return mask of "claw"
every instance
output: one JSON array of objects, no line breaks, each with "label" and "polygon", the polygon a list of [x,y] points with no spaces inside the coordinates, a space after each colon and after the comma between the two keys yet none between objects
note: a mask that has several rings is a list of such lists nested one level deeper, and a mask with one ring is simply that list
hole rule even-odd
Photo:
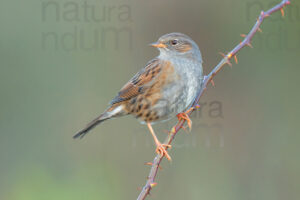
[{"label": "claw", "polygon": [[183,120],[186,121],[191,132],[192,126],[192,120],[191,120],[186,112],[182,112],[184,113],[179,113],[177,116],[177,117],[179,121]]},{"label": "claw", "polygon": [[155,144],[157,145],[156,152],[156,153],[166,157],[169,161],[171,161],[171,157],[169,155],[167,151],[167,148],[171,148],[171,145],[158,143],[159,144]]},{"label": "claw", "polygon": [[171,160],[171,158],[168,153],[167,150],[167,148],[171,148],[171,145],[167,144],[161,144],[156,135],[152,127],[151,123],[147,123],[147,125],[151,134],[152,134],[154,140],[156,145],[156,152],[162,156],[164,156],[169,160]]}]

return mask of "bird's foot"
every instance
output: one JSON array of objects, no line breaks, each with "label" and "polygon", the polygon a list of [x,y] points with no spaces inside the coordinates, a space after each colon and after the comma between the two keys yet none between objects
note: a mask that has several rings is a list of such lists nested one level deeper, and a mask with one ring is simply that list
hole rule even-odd
[{"label": "bird's foot", "polygon": [[166,157],[170,162],[171,160],[171,158],[167,151],[167,148],[171,148],[171,145],[167,144],[162,144],[159,142],[157,142],[156,145],[156,153]]},{"label": "bird's foot", "polygon": [[[189,112],[191,112],[190,109],[188,111],[181,113],[177,114],[177,117],[179,121],[183,120],[186,121],[190,131],[191,131],[192,127],[192,121],[188,115]],[[190,108],[193,109],[195,108]]]}]

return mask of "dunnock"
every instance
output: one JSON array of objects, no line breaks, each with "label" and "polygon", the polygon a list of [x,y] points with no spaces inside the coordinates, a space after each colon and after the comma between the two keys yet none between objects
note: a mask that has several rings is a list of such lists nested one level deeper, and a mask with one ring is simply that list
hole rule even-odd
[{"label": "dunnock", "polygon": [[125,84],[116,97],[110,102],[110,106],[98,117],[91,122],[82,130],[77,133],[74,138],[82,137],[97,125],[106,120],[112,118],[131,114],[144,123],[146,123],[153,137],[157,147],[156,152],[164,155],[170,160],[166,147],[171,145],[161,144],[154,133],[152,126],[153,123],[169,119],[177,115],[181,119],[186,119],[190,125],[190,120],[186,113],[187,109],[194,101],[198,92],[202,86],[203,76],[202,63],[202,59],[200,51],[196,43],[189,37],[181,33],[171,33],[162,36],[154,43],[151,46],[158,48],[160,52],[159,56],[147,63],[145,67],[140,70],[127,84]]}]

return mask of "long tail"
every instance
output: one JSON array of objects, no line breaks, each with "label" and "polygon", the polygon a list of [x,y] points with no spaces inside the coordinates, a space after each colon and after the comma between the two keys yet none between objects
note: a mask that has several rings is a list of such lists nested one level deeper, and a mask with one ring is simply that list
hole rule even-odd
[{"label": "long tail", "polygon": [[81,130],[72,137],[75,139],[80,138],[80,139],[84,137],[88,132],[102,122],[110,118],[111,117],[105,117],[106,113],[104,113],[102,114],[98,117],[92,121],[88,124],[87,124],[85,128]]},{"label": "long tail", "polygon": [[106,111],[98,117],[92,121],[83,129],[77,133],[72,137],[75,139],[80,138],[80,139],[84,137],[89,131],[99,124],[106,120],[114,117],[121,116],[125,114],[123,108],[123,106],[113,106],[109,108]]}]

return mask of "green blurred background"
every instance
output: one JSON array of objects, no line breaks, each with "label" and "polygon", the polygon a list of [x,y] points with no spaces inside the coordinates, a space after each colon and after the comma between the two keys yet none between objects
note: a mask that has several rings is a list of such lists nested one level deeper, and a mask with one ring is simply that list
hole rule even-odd
[{"label": "green blurred background", "polygon": [[[239,35],[249,31],[261,10],[269,8],[280,0],[215,0],[187,1],[155,0],[149,1],[127,0],[84,1],[80,0],[30,0],[24,1],[0,0],[0,60],[1,64],[0,83],[0,200],[63,200],[136,199],[140,188],[145,182],[150,168],[143,163],[152,161],[155,154],[152,139],[146,127],[140,124],[131,116],[109,121],[98,127],[82,140],[73,140],[72,135],[105,109],[107,104],[125,82],[149,60],[157,55],[158,51],[147,45],[163,34],[176,31],[188,34],[199,44],[204,60],[204,69],[206,74],[222,59],[218,52],[226,52],[241,40]],[[280,12],[265,21],[262,27],[263,33],[254,37],[253,43],[254,49],[246,48],[239,53],[239,65],[234,64],[233,69],[225,67],[215,79],[216,87],[209,87],[201,101],[203,108],[193,115],[193,131],[189,134],[179,133],[170,152],[173,162],[162,162],[163,170],[158,173],[157,184],[149,199],[166,199],[263,200],[300,199],[299,103],[300,9],[299,1],[292,0],[291,7],[286,9],[286,16],[282,20]],[[164,130],[170,129],[176,120],[154,126],[161,139],[166,136]]]}]

